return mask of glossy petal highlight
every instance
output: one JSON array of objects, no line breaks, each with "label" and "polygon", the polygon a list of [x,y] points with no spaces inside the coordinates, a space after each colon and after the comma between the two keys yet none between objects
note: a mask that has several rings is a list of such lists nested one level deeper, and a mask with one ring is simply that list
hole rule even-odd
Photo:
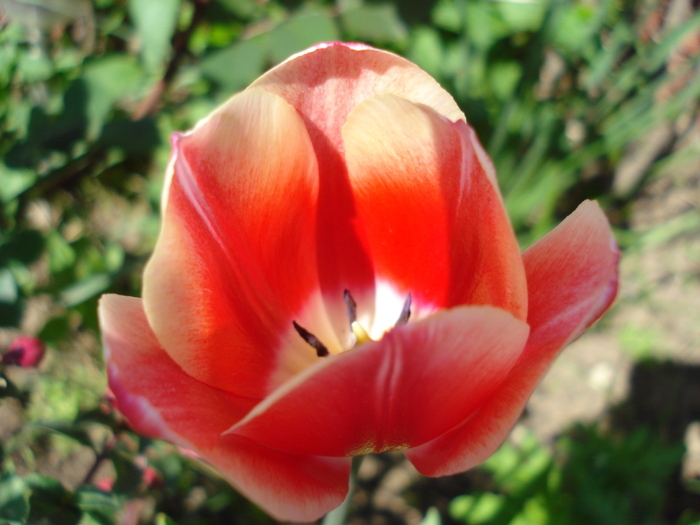
[{"label": "glossy petal highlight", "polygon": [[500,446],[522,411],[529,397],[559,351],[576,337],[608,308],[616,294],[618,278],[617,266],[619,253],[606,218],[596,203],[587,201],[555,229],[523,253],[529,289],[529,306],[528,321],[531,331],[526,347],[515,366],[501,386],[476,414],[451,431],[424,445],[408,451],[406,455],[421,473],[430,476],[450,475],[469,469],[488,458]]},{"label": "glossy petal highlight", "polygon": [[349,460],[344,458],[325,458],[286,454],[235,436],[222,436],[222,432],[245,415],[255,403],[208,386],[185,374],[162,349],[148,325],[140,299],[109,295],[101,298],[99,310],[104,345],[109,357],[109,379],[119,407],[138,432],[167,440],[193,450],[215,466],[243,493],[280,520],[307,521],[316,519],[342,502],[348,489]]},{"label": "glossy petal highlight", "polygon": [[351,351],[334,357],[299,375],[263,401],[239,424],[229,432],[282,451],[325,456],[357,455],[388,450],[400,450],[419,445],[439,435],[460,422],[484,402],[506,376],[522,350],[528,331],[526,324],[502,310],[489,307],[464,307],[438,313],[422,321],[402,326],[387,333],[381,341],[367,343]]}]

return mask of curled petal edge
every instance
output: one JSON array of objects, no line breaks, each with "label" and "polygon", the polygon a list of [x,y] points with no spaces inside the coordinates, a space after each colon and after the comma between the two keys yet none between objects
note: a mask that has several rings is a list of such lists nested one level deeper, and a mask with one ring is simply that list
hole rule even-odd
[{"label": "curled petal edge", "polygon": [[525,348],[510,374],[491,398],[474,414],[456,427],[430,442],[406,451],[406,456],[422,474],[429,476],[445,476],[465,471],[484,461],[498,449],[517,420],[534,389],[561,349],[576,338],[603,314],[614,300],[617,291],[619,251],[606,218],[596,202],[586,201],[560,225],[523,253],[523,257],[528,278],[530,311],[527,318],[532,330]]},{"label": "curled petal edge", "polygon": [[235,487],[277,519],[304,522],[315,520],[339,505],[347,495],[350,466],[349,458],[327,458],[283,453],[238,436],[223,436],[222,432],[249,411],[256,401],[238,397],[201,383],[184,373],[160,347],[147,323],[140,299],[106,294],[100,301],[99,312],[108,367],[109,384],[114,393],[120,410],[139,433],[168,441],[192,451],[217,468]]}]

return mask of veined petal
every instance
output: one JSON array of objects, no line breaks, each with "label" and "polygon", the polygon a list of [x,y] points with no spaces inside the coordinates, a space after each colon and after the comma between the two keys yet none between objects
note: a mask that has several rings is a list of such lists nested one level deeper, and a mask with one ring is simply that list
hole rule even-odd
[{"label": "veined petal", "polygon": [[527,313],[527,288],[524,269],[517,243],[498,191],[489,179],[473,145],[471,129],[462,121],[451,123],[432,109],[386,93],[364,101],[350,114],[343,130],[348,168],[360,219],[366,232],[369,248],[378,278],[391,282],[405,293],[411,293],[416,304],[433,310],[464,304],[486,304],[505,309],[524,321]]},{"label": "veined petal", "polygon": [[346,171],[341,129],[353,108],[362,101],[381,93],[394,93],[407,99],[431,107],[450,120],[464,120],[464,116],[450,95],[431,77],[415,65],[397,55],[358,44],[345,44],[336,42],[319,45],[292,57],[258,79],[251,87],[264,89],[279,95],[295,107],[305,122],[319,162],[319,193],[317,254],[320,282],[327,308],[336,332],[345,337],[349,336],[342,297],[345,289],[351,290],[358,306],[358,315],[371,318],[374,308],[374,271],[371,259],[366,252],[365,232],[357,219],[357,211]]},{"label": "veined petal", "polygon": [[608,308],[616,294],[618,278],[617,266],[619,253],[606,218],[596,203],[587,201],[555,229],[523,253],[529,289],[529,305],[528,320],[531,332],[525,349],[507,378],[475,415],[442,436],[419,447],[406,451],[406,455],[421,473],[430,476],[449,475],[467,470],[488,458],[501,444],[516,421],[535,387],[561,349],[578,336]]},{"label": "veined petal", "polygon": [[162,346],[187,373],[212,386],[257,399],[317,359],[314,351],[293,332],[293,319],[321,338],[328,347],[340,349],[325,315],[318,288],[315,254],[315,221],[318,186],[316,159],[305,128],[295,109],[277,96],[261,90],[249,90],[229,100],[188,135],[176,136],[161,233],[144,275],[143,298],[148,320]]},{"label": "veined petal", "polygon": [[452,97],[431,76],[414,64],[396,54],[362,45],[333,42],[316,46],[291,57],[256,80],[250,87],[261,88],[277,94],[285,99],[297,109],[309,126],[314,145],[321,134],[336,151],[343,152],[341,130],[352,109],[366,99],[382,93],[390,93],[427,106],[452,121],[465,120],[464,115]]},{"label": "veined petal", "polygon": [[505,377],[520,353],[527,338],[528,326],[503,310],[490,307],[462,307],[440,312],[421,321],[401,326],[386,334],[381,341],[367,343],[352,350],[330,358],[294,378],[268,397],[228,432],[285,452],[331,456],[355,455],[401,449],[419,445],[446,431],[467,417],[491,395]]},{"label": "veined petal", "polygon": [[349,460],[342,458],[325,458],[288,454],[267,448],[246,439],[234,436],[222,436],[222,432],[244,416],[256,402],[205,385],[184,373],[159,345],[147,322],[140,299],[106,294],[100,301],[99,314],[107,361],[110,385],[117,399],[118,407],[138,432],[167,440],[192,450],[214,465],[244,494],[280,520],[309,521],[316,519],[342,502],[348,489]]}]

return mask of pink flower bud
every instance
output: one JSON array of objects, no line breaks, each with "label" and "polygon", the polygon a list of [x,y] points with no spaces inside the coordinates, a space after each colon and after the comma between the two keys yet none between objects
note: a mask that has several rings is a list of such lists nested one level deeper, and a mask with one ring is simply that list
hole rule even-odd
[{"label": "pink flower bud", "polygon": [[37,367],[44,355],[45,351],[45,345],[39,338],[28,336],[19,336],[10,344],[9,349],[2,357],[2,362],[6,364],[15,365],[23,367]]}]

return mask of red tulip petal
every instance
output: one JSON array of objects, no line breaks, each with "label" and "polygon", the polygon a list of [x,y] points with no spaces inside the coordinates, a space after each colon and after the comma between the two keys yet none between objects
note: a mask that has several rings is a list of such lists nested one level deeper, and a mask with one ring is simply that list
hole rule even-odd
[{"label": "red tulip petal", "polygon": [[464,304],[485,304],[505,309],[524,321],[527,313],[527,288],[521,255],[498,191],[491,182],[482,165],[472,141],[473,131],[462,121],[452,123],[431,109],[392,95],[380,95],[363,102],[351,113],[343,130],[348,168],[360,218],[364,225],[377,277],[393,284],[404,294],[411,293],[415,302],[433,310]]},{"label": "red tulip petal", "polygon": [[239,420],[250,410],[254,402],[203,384],[184,373],[159,345],[147,322],[140,299],[106,294],[100,301],[99,312],[111,387],[117,399],[118,407],[138,432],[167,440],[192,450],[214,465],[244,494],[280,520],[309,521],[316,519],[342,502],[347,492],[350,461],[344,458],[325,458],[288,454],[273,450],[237,436],[222,436],[222,432]]},{"label": "red tulip petal", "polygon": [[432,77],[410,62],[394,54],[356,44],[329,43],[320,45],[294,56],[258,79],[251,87],[259,87],[279,95],[295,107],[305,122],[318,159],[320,183],[319,192],[317,259],[319,277],[326,305],[337,333],[347,335],[347,322],[342,296],[345,289],[351,290],[358,305],[358,313],[362,316],[372,316],[374,307],[374,272],[371,259],[366,253],[364,232],[356,219],[356,209],[345,165],[341,129],[348,115],[359,102],[380,93],[393,93],[415,102],[427,105],[451,120],[464,120],[464,115],[452,98]]},{"label": "red tulip petal", "polygon": [[318,359],[314,350],[299,337],[291,323],[295,320],[333,349],[341,349],[326,317],[318,288],[315,254],[315,220],[317,193],[317,165],[304,124],[291,106],[278,97],[261,90],[248,90],[227,102],[189,134],[174,137],[175,149],[166,191],[163,225],[158,242],[144,275],[143,297],[147,317],[161,345],[188,374],[210,385],[248,397],[259,398]]},{"label": "red tulip petal", "polygon": [[535,387],[561,348],[577,337],[609,307],[616,295],[618,274],[617,266],[619,253],[606,218],[596,203],[587,201],[555,229],[523,253],[529,288],[529,306],[528,321],[531,331],[526,347],[507,379],[476,414],[439,438],[406,452],[407,457],[421,473],[431,476],[448,475],[464,471],[485,460],[499,447],[516,421]]},{"label": "red tulip petal", "polygon": [[286,452],[327,456],[355,455],[408,448],[425,442],[453,427],[483,403],[504,378],[516,360],[527,338],[528,326],[505,311],[489,307],[463,307],[441,312],[421,321],[401,326],[386,334],[381,341],[370,342],[342,354],[332,357],[297,376],[268,397],[229,432]]}]

